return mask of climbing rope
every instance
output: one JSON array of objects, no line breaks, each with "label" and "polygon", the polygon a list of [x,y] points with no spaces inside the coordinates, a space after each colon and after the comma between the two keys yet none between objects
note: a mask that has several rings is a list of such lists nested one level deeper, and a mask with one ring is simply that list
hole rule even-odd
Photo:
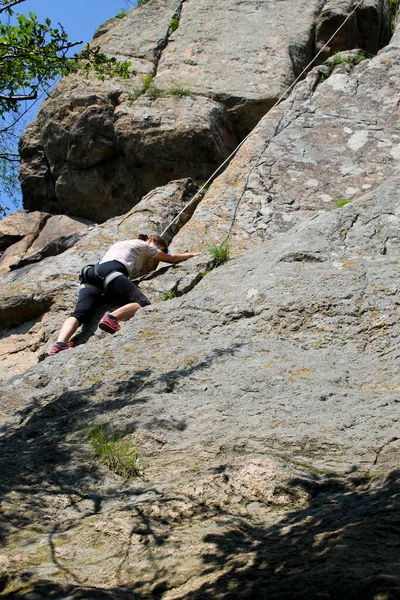
[{"label": "climbing rope", "polygon": [[[285,97],[299,81],[334,38],[365,0],[360,0],[334,33],[305,68],[303,70],[294,81],[283,93],[269,110],[265,113],[264,117],[270,113]],[[219,172],[227,165],[249,138],[253,132],[252,130],[233,151],[200,188],[192,198],[174,218],[169,225],[165,228],[161,234],[162,235],[174,224],[201,193],[214,179]],[[239,205],[245,193],[242,193],[235,207],[231,225],[228,234],[223,243],[226,244],[230,236],[237,213]]]}]

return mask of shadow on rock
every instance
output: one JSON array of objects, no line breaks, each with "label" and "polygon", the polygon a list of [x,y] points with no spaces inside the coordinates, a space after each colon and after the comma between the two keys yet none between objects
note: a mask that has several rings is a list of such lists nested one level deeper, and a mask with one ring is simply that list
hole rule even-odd
[{"label": "shadow on rock", "polygon": [[[61,584],[43,579],[35,582],[31,588],[3,594],[4,599],[21,598],[40,600],[46,598],[77,600],[140,600],[144,599],[219,600],[249,599],[254,600],[304,600],[317,599],[340,600],[398,600],[400,596],[399,557],[400,505],[400,470],[395,470],[384,482],[371,481],[355,476],[346,480],[341,476],[316,476],[290,481],[293,488],[306,487],[309,495],[307,506],[289,513],[274,525],[270,526],[210,507],[203,507],[200,517],[205,529],[212,520],[211,532],[203,536],[202,570],[183,586],[192,590],[183,594],[174,589],[174,571],[166,572],[148,588],[149,582],[134,581],[129,585],[106,588]],[[170,522],[164,525],[172,532],[175,525]],[[149,528],[158,527],[155,521]]]},{"label": "shadow on rock", "polygon": [[[150,369],[139,371],[126,380],[94,384],[87,389],[66,391],[46,403],[46,393],[39,399],[34,397],[26,407],[18,412],[21,424],[15,428],[9,425],[3,426],[3,435],[0,439],[0,496],[4,509],[0,515],[0,539],[6,540],[9,534],[33,524],[40,530],[46,530],[46,523],[56,515],[60,502],[74,505],[84,500],[89,502],[84,514],[91,515],[100,512],[105,496],[109,500],[112,494],[119,495],[123,481],[101,464],[89,442],[88,430],[93,424],[110,425],[118,437],[124,437],[135,433],[138,428],[180,433],[186,430],[186,419],[165,418],[160,416],[151,409],[146,412],[143,407],[150,404],[154,395],[170,394],[179,381],[195,372],[206,368],[223,354],[235,352],[241,344],[236,344],[227,349],[215,349],[210,356],[197,364],[170,371],[154,376]],[[130,483],[129,494],[144,493],[144,484],[138,491]],[[105,479],[108,483],[108,492],[102,492]]]},{"label": "shadow on rock", "polygon": [[400,600],[400,470],[395,470],[387,479],[382,487],[367,489],[365,478],[353,479],[351,487],[335,476],[319,477],[307,484],[302,480],[291,481],[294,487],[307,485],[311,501],[306,508],[289,514],[278,524],[269,528],[257,527],[243,521],[226,532],[207,535],[204,541],[214,546],[214,551],[204,555],[204,575],[223,573],[194,591],[179,597],[179,600],[251,599],[258,600],[307,600],[320,598],[329,600]]}]

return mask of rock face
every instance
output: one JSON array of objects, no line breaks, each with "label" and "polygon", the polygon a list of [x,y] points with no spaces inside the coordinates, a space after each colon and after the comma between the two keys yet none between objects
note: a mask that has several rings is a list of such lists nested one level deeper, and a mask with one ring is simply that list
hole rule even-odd
[{"label": "rock face", "polygon": [[220,243],[229,233],[232,247],[240,250],[269,237],[274,233],[288,231],[296,223],[321,211],[336,208],[337,203],[349,202],[375,188],[398,169],[400,142],[397,114],[398,92],[396,84],[400,74],[398,63],[398,33],[391,43],[374,58],[355,65],[347,62],[331,67],[316,67],[302,83],[298,85],[290,97],[262,119],[224,173],[212,185],[195,217],[181,235],[180,243],[197,245]]},{"label": "rock face", "polygon": [[[108,23],[98,30],[95,40],[104,51],[121,59],[130,59],[135,74],[130,80],[101,82],[71,77],[63,81],[41,109],[35,123],[29,126],[21,141],[21,183],[25,208],[55,213],[59,212],[101,222],[130,209],[149,191],[174,179],[190,176],[196,180],[207,179],[268,110],[309,63],[315,54],[314,43],[323,45],[332,25],[344,19],[352,4],[348,2],[313,0],[253,2],[227,0],[222,4],[210,1],[157,0]],[[369,0],[367,12],[359,10],[347,27],[348,39],[335,43],[327,53],[360,45],[373,53],[387,41],[389,22],[388,1]],[[375,38],[364,33],[372,27]]]},{"label": "rock face", "polygon": [[[92,597],[152,597],[166,589],[165,598],[259,598],[261,593],[273,598],[344,597],[361,600],[376,590],[398,596],[398,545],[392,534],[399,526],[398,368],[399,314],[397,277],[400,235],[398,189],[398,175],[353,204],[315,218],[213,271],[189,295],[150,307],[122,327],[122,331],[48,359],[4,387],[1,483],[7,544],[4,556],[4,593],[23,587],[42,598],[48,596],[88,598],[87,590],[96,587]],[[126,482],[95,458],[86,433],[95,425],[114,428],[130,444],[139,444],[143,476]],[[304,561],[313,563],[312,571],[304,571]]]},{"label": "rock face", "polygon": [[[189,178],[175,180],[154,189],[122,215],[86,228],[70,249],[45,257],[65,216],[21,212],[1,228],[0,242],[9,247],[35,235],[19,264],[0,277],[1,377],[0,448],[1,534],[0,581],[3,598],[57,599],[270,600],[365,600],[399,600],[400,455],[399,406],[400,309],[398,271],[400,257],[399,140],[397,117],[399,98],[399,31],[376,57],[357,63],[362,51],[348,51],[311,71],[287,99],[261,120],[224,172],[204,192]],[[150,167],[146,159],[160,143],[170,150],[159,159],[159,171],[176,173],[181,139],[183,168],[204,168],[210,148],[215,164],[231,143],[238,104],[214,96],[150,97],[115,102],[116,90],[89,81],[86,89],[77,81],[64,118],[43,129],[45,110],[61,111],[51,99],[22,142],[34,188],[43,194],[57,172],[58,187],[80,163],[89,174],[101,164],[105,173],[117,159],[134,165],[141,177]],[[96,262],[116,239],[136,237],[138,233],[165,233],[173,251],[202,251],[200,256],[179,265],[162,267],[139,283],[152,302],[112,336],[97,329],[98,320],[111,305],[98,306],[91,322],[75,337],[75,348],[47,357],[61,323],[74,306],[81,265]],[[225,30],[228,16],[241,15],[246,27],[269,7],[284,15],[292,2],[221,2],[219,14],[204,1],[177,3],[153,0],[124,19],[102,25],[96,37],[116,49],[139,14],[145,26],[125,45],[125,56],[137,52],[135,69],[155,73],[160,86],[175,47],[177,64],[181,65],[179,33],[187,39],[187,63],[210,64],[188,44],[196,25],[203,32],[206,6],[214,18],[210,28]],[[359,41],[368,21],[374,24],[372,40],[384,40],[387,4],[366,0],[348,26]],[[300,26],[312,12],[323,37],[323,18],[345,20],[350,2],[304,3]],[[231,259],[216,268],[208,249],[228,241]],[[205,146],[194,153],[185,120]],[[71,80],[61,83],[57,93],[64,103]],[[49,179],[39,177],[39,164],[48,168]],[[171,18],[180,19],[178,30],[171,32]],[[218,44],[204,35],[217,57]],[[96,197],[99,212],[105,210],[102,197]],[[227,56],[231,61],[233,49],[227,41]],[[123,145],[125,156],[112,154]],[[53,147],[51,161],[43,149]],[[97,134],[87,135],[87,122]]]},{"label": "rock face", "polygon": [[0,221],[0,247],[3,251],[0,255],[0,275],[12,269],[18,268],[30,263],[37,262],[46,257],[59,254],[74,244],[86,229],[89,223],[82,220],[61,215],[52,216],[46,213],[42,213],[37,211],[30,213],[26,211],[17,211]]}]

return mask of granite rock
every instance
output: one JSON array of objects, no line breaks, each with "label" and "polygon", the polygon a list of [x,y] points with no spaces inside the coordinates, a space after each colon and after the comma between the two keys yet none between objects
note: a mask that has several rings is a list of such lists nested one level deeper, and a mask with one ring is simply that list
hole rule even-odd
[{"label": "granite rock", "polygon": [[[125,17],[113,19],[99,29],[93,42],[108,54],[131,62],[131,77],[126,80],[115,78],[100,82],[90,76],[87,80],[75,75],[62,80],[40,110],[35,123],[29,126],[21,141],[20,151],[22,160],[20,174],[24,208],[67,214],[101,222],[127,211],[152,189],[174,179],[190,176],[198,180],[207,179],[223,162],[236,145],[259,121],[310,63],[314,55],[314,45],[322,43],[334,25],[344,19],[353,4],[342,0],[312,0],[253,2],[230,0],[216,4],[210,0],[187,2],[180,0],[157,0],[127,13]],[[360,45],[370,52],[377,50],[388,41],[389,21],[388,1],[369,0],[348,25],[346,41],[339,36],[328,53]]]},{"label": "granite rock", "polygon": [[[354,600],[386,593],[395,599],[398,588],[398,546],[395,535],[399,525],[398,362],[400,337],[397,274],[400,249],[398,174],[367,195],[342,208],[315,217],[215,268],[187,295],[143,309],[114,336],[104,334],[93,342],[50,357],[1,388],[4,405],[1,415],[3,533],[7,542],[3,559],[4,594],[24,589],[39,596],[85,598],[95,585],[92,597],[117,598],[163,595],[168,599],[257,598],[261,593],[273,598],[347,597]],[[111,428],[129,444],[139,444],[142,477],[125,480],[97,458],[85,432],[94,425]],[[313,568],[304,570],[304,560]]]},{"label": "granite rock", "polygon": [[0,221],[0,240],[5,250],[0,256],[0,274],[4,274],[11,269],[15,269],[30,263],[39,261],[46,256],[58,255],[76,242],[89,223],[82,220],[76,219],[61,215],[52,216],[46,213],[21,211],[17,211]]},{"label": "granite rock", "polygon": [[371,60],[365,60],[357,65],[347,62],[331,67],[323,66],[314,68],[304,81],[297,85],[290,96],[261,120],[224,172],[215,180],[194,217],[177,239],[184,245],[199,246],[220,244],[229,237],[232,252],[239,252],[279,232],[289,231],[294,225],[323,211],[335,209],[338,202],[350,202],[378,186],[398,169],[400,142],[397,115],[399,66],[398,31],[389,45]]}]

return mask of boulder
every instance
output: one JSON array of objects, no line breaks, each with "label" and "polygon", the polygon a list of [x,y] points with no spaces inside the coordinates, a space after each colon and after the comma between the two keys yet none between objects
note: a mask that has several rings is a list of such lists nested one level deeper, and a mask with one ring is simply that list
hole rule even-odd
[{"label": "boulder", "polygon": [[19,241],[24,237],[28,235],[37,236],[39,231],[44,225],[49,216],[38,211],[30,212],[23,210],[18,210],[0,220],[0,252],[4,252],[8,247]]},{"label": "boulder", "polygon": [[25,211],[17,211],[0,221],[0,229],[3,235],[0,239],[9,243],[14,240],[0,256],[0,274],[5,274],[8,270],[19,268],[27,264],[39,261],[47,256],[53,256],[61,253],[76,242],[88,226],[89,222],[60,215],[52,216],[48,214],[39,212],[29,213]]},{"label": "boulder", "polygon": [[[37,173],[34,167],[42,161],[46,180],[40,205],[55,212],[64,212],[87,219],[102,222],[117,214],[124,213],[137,204],[146,193],[158,186],[189,173],[197,180],[205,180],[230,153],[237,144],[224,108],[210,99],[174,96],[156,99],[149,97],[142,97],[132,102],[126,93],[124,102],[113,108],[106,103],[89,106],[80,110],[76,123],[69,128],[70,114],[65,122],[59,113],[57,119],[44,121],[43,149],[36,151],[29,148],[29,140],[23,138],[22,147],[21,185],[24,193],[24,206],[32,208],[35,200],[30,201],[31,193],[35,195],[37,187]],[[47,185],[53,185],[53,191],[48,195]],[[34,152],[33,157],[24,155]]]},{"label": "boulder", "polygon": [[[354,0],[328,0],[324,5],[316,23],[316,51],[320,50],[327,44],[319,58],[319,62],[322,62],[331,55],[344,50],[360,48],[370,56],[374,55],[389,42],[391,36],[390,19],[390,9],[388,0],[364,0],[353,14],[353,10],[357,4]],[[335,33],[342,23],[344,25],[335,36]]]}]

